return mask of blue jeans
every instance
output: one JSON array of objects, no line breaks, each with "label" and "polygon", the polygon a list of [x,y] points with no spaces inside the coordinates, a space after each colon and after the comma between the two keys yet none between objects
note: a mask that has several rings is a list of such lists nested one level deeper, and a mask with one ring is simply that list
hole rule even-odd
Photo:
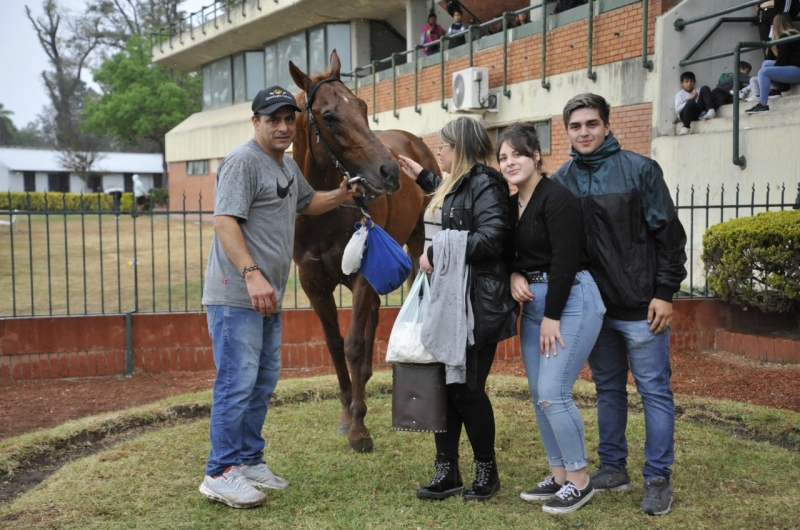
[{"label": "blue jeans", "polygon": [[590,273],[582,270],[576,277],[581,284],[573,286],[560,320],[560,331],[567,348],[557,347],[557,355],[546,356],[541,354],[539,340],[541,325],[544,315],[548,283],[530,283],[530,289],[535,299],[524,304],[520,328],[520,343],[538,426],[548,458],[550,466],[563,467],[568,471],[575,471],[586,467],[587,463],[582,416],[572,398],[572,390],[579,374],[591,351],[602,325],[605,308],[597,287]]},{"label": "blue jeans", "polygon": [[206,475],[219,476],[227,467],[241,464],[252,465],[264,463],[263,452],[265,441],[261,433],[266,418],[269,400],[278,382],[281,366],[281,313],[275,313],[265,318],[252,309],[224,306],[209,306],[207,316],[209,332],[213,345],[213,354],[217,372],[214,384],[210,426],[211,451],[206,466]]},{"label": "blue jeans", "polygon": [[770,83],[781,82],[783,83],[794,84],[800,83],[800,67],[794,66],[770,66],[759,69],[758,76],[760,91],[760,103],[766,105],[768,101]]},{"label": "blue jeans", "polygon": [[655,477],[669,478],[674,457],[674,429],[675,419],[673,394],[669,385],[672,372],[669,357],[669,329],[657,335],[653,334],[647,321],[621,321],[606,316],[598,338],[589,358],[589,362],[597,393],[599,440],[598,454],[603,465],[616,471],[626,466],[628,451],[625,433],[627,422],[628,403],[626,385],[629,365],[643,404],[646,436],[644,449],[645,461],[642,471],[645,481]]}]

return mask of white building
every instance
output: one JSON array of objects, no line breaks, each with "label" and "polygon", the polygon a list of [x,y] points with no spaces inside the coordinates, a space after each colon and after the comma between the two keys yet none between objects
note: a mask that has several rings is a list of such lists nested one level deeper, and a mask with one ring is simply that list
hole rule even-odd
[{"label": "white building", "polygon": [[133,191],[132,175],[139,174],[146,189],[161,188],[163,173],[163,157],[159,154],[137,153],[119,153],[101,152],[93,168],[97,176],[89,177],[86,183],[77,174],[69,172],[64,166],[58,151],[50,150],[2,147],[0,151],[0,191],[24,192],[45,191],[68,192],[74,193],[103,191],[115,188]]}]

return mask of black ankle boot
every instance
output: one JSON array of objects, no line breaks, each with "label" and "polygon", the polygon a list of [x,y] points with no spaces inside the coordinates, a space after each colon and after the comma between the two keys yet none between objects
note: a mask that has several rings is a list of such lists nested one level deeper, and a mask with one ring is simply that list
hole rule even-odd
[{"label": "black ankle boot", "polygon": [[475,478],[470,488],[464,495],[464,500],[467,501],[471,500],[484,501],[491,499],[496,492],[500,490],[500,482],[495,457],[488,459],[475,459],[474,463],[475,469]]},{"label": "black ankle boot", "polygon": [[436,472],[434,476],[428,485],[417,489],[417,498],[424,499],[441,500],[453,496],[458,496],[462,495],[464,488],[458,466],[458,459],[446,458],[438,454],[434,464]]}]

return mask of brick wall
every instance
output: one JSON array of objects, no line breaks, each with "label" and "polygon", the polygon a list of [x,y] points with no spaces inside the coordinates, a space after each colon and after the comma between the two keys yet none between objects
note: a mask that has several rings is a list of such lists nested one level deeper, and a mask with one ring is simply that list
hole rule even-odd
[{"label": "brick wall", "polygon": [[213,199],[216,174],[213,170],[218,164],[213,160],[209,160],[209,175],[186,175],[186,161],[170,162],[169,167],[170,189],[176,191],[170,194],[169,203],[170,210],[180,211],[184,209],[183,195],[186,195],[186,210],[194,211],[198,209],[198,199],[202,194],[203,202],[203,210],[213,210]]},{"label": "brick wall", "polygon": [[[38,379],[113,375],[125,373],[125,325],[123,315],[14,318],[0,320],[0,379]],[[800,340],[791,341],[728,331],[744,329],[769,331],[779,329],[790,329],[795,325],[793,317],[784,315],[766,315],[755,310],[745,311],[716,300],[676,300],[671,335],[672,351],[681,351],[717,348],[772,362],[800,362]],[[211,342],[208,336],[205,313],[174,313],[170,314],[133,314],[134,371],[147,372],[214,370]],[[312,310],[288,310],[283,312],[282,367],[291,368],[330,366],[331,362],[320,323]],[[382,308],[373,351],[373,364],[385,365],[386,344],[399,308]],[[520,357],[518,336],[499,344],[496,359],[513,360]],[[350,325],[350,309],[339,310],[340,329],[344,334]]]},{"label": "brick wall", "polygon": [[[596,16],[594,20],[593,66],[601,65],[641,56],[641,41],[642,7],[639,2]],[[588,62],[587,47],[588,21],[582,20],[547,32],[547,75],[550,76],[587,68]],[[508,84],[541,78],[541,35],[531,35],[508,44]],[[424,68],[419,72],[418,89],[418,103],[437,101],[442,97],[441,68],[437,65]],[[489,86],[494,89],[502,85],[502,45],[474,53],[473,65],[489,68],[490,75]],[[398,109],[414,105],[414,76],[412,72],[396,79]],[[393,107],[393,86],[391,78],[379,82],[375,88],[376,112],[390,111]],[[452,98],[451,78],[453,72],[467,68],[469,64],[469,57],[460,57],[445,62],[444,73],[444,99]],[[648,25],[648,53],[653,53],[655,24],[656,17],[676,3],[651,0]],[[358,90],[358,96],[366,102],[371,114],[373,110],[372,86],[368,85]]]}]

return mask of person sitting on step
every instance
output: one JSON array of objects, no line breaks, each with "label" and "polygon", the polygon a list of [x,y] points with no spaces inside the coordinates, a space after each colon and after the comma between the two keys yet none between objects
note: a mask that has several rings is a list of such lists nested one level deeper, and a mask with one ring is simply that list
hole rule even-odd
[{"label": "person sitting on step", "polygon": [[675,95],[675,111],[681,121],[683,126],[679,134],[684,135],[691,133],[691,122],[700,119],[711,119],[715,117],[716,109],[711,94],[711,90],[705,85],[701,88],[699,93],[694,90],[696,79],[694,72],[685,72],[681,74],[680,81],[682,89]]}]

